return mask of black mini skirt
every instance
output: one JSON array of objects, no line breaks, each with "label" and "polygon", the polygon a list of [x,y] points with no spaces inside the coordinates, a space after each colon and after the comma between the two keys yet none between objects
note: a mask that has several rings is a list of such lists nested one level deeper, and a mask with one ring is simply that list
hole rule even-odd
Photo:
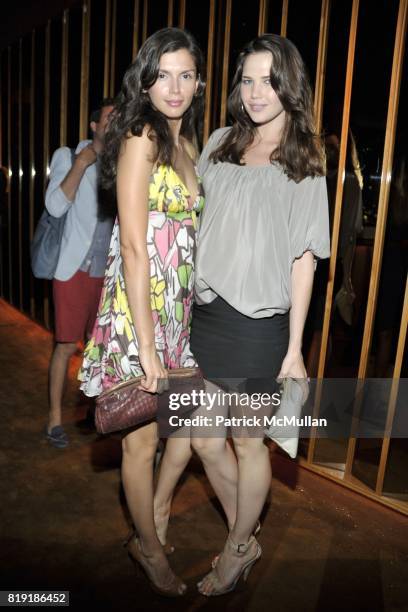
[{"label": "black mini skirt", "polygon": [[190,347],[205,377],[211,379],[229,378],[262,379],[268,378],[275,379],[279,372],[288,348],[289,336],[289,313],[281,314],[276,314],[270,317],[256,319],[243,315],[218,296],[213,302],[203,305],[194,305],[192,320]]}]

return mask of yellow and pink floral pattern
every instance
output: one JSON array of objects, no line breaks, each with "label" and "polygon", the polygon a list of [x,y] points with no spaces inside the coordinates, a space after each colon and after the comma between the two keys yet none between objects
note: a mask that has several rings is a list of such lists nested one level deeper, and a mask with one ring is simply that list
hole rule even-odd
[{"label": "yellow and pink floral pattern", "polygon": [[[201,183],[199,178],[199,193],[194,203],[181,179],[171,167],[160,165],[152,175],[149,188],[149,218],[147,236],[147,247],[150,264],[150,300],[154,325],[156,348],[162,363],[168,368],[196,366],[189,344],[189,333],[194,281],[194,262],[196,245],[197,214],[202,210],[204,202]],[[120,228],[117,218],[113,230],[98,313],[91,338],[85,348],[83,363],[78,375],[83,392],[89,396],[97,395],[114,384],[142,374],[138,353],[137,337],[127,299],[120,248]]]}]

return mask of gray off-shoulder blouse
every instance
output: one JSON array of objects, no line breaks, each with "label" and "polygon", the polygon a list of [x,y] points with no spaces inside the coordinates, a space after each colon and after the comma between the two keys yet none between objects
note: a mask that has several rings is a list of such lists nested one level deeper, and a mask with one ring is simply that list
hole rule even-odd
[{"label": "gray off-shoulder blouse", "polygon": [[205,193],[205,206],[200,221],[195,272],[195,295],[198,304],[211,303],[218,295],[241,313],[252,318],[261,318],[287,312],[291,306],[291,272],[293,261],[302,256],[305,251],[311,251],[316,258],[328,258],[330,253],[329,221],[326,182],[324,177],[308,177],[297,183],[288,179],[278,164],[270,164],[266,166],[241,166],[227,162],[215,163],[207,159],[229,128],[220,128],[212,134],[201,155],[198,166],[198,172],[202,179]]}]

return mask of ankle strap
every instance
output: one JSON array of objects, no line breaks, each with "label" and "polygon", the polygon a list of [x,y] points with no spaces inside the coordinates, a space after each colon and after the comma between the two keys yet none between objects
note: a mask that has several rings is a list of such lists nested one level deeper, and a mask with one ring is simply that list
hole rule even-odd
[{"label": "ankle strap", "polygon": [[228,539],[229,543],[231,547],[235,552],[239,554],[243,554],[247,552],[248,549],[252,543],[252,542],[256,540],[252,534],[246,543],[238,543],[238,544],[233,541],[230,535],[229,534]]}]

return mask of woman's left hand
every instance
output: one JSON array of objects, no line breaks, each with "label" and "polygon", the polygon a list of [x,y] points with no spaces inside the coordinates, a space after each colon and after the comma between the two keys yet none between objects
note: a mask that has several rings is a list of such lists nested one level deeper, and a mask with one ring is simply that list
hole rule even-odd
[{"label": "woman's left hand", "polygon": [[307,378],[307,374],[303,359],[302,353],[300,351],[295,353],[287,353],[284,359],[279,373],[277,379],[279,381],[283,379],[288,377],[292,378],[297,379]]}]

